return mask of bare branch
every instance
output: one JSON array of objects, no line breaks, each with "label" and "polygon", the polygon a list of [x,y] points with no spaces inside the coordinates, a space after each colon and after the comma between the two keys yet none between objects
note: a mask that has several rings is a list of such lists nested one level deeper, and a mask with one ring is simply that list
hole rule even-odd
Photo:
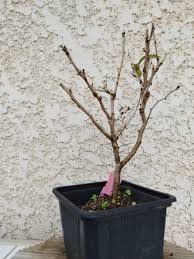
[{"label": "bare branch", "polygon": [[145,43],[145,47],[144,51],[145,53],[145,57],[143,71],[143,81],[144,85],[147,83],[148,71],[149,55],[150,49],[150,40],[148,32],[148,30],[146,30]]},{"label": "bare branch", "polygon": [[[149,43],[146,43],[148,48],[148,52],[150,52],[150,41],[151,41],[153,36],[154,41],[155,53],[157,61],[157,63],[156,67],[152,66],[152,70],[150,78],[147,83],[144,81],[142,92],[142,99],[144,99],[146,94],[148,90],[151,85],[155,75],[158,71],[162,64],[163,64],[164,60],[160,62],[160,60],[158,54],[157,48],[157,44],[155,36],[155,28],[153,23],[152,22],[152,26],[149,39],[148,41]],[[148,77],[148,72],[149,72],[147,69],[146,73],[147,71],[147,75]]]},{"label": "bare branch", "polygon": [[150,85],[151,85],[152,81],[148,82],[149,67],[150,57],[149,59],[150,47],[150,42],[152,37],[153,31],[153,25],[151,31],[150,35],[149,37],[149,33],[147,29],[146,31],[145,42],[145,47],[144,52],[145,50],[145,56],[143,70],[143,81],[140,96],[140,110],[139,108],[141,118],[144,125],[145,122],[146,124],[145,108],[150,95],[149,94],[148,90]]},{"label": "bare branch", "polygon": [[172,90],[164,97],[158,100],[153,106],[150,110],[150,111],[145,121],[143,122],[142,123],[140,130],[139,129],[137,139],[132,149],[129,153],[121,162],[121,167],[122,167],[135,155],[141,144],[142,143],[143,135],[149,120],[152,112],[157,105],[164,100],[166,100],[173,92],[177,91],[180,87],[181,86],[177,86],[176,88]]},{"label": "bare branch", "polygon": [[148,117],[145,122],[143,122],[139,131],[138,130],[138,134],[136,142],[133,147],[129,153],[121,162],[121,167],[123,168],[136,153],[140,146],[142,142],[143,135],[148,122]]},{"label": "bare branch", "polygon": [[77,100],[73,93],[71,89],[67,88],[64,84],[61,83],[60,85],[65,92],[69,95],[71,99],[78,107],[80,109],[86,114],[97,128],[109,139],[112,140],[112,138],[110,134],[106,132],[104,128],[99,124],[89,111],[87,111],[85,107]]},{"label": "bare branch", "polygon": [[[179,86],[175,89],[171,91],[163,98],[157,101],[150,110],[148,116],[146,116],[145,111],[147,102],[150,96],[150,94],[149,89],[152,84],[155,75],[158,71],[163,62],[160,62],[159,59],[157,51],[157,46],[155,36],[155,29],[153,23],[150,34],[150,36],[148,30],[146,31],[145,44],[145,55],[143,71],[143,81],[140,96],[140,109],[139,109],[142,120],[142,124],[138,133],[136,142],[133,147],[129,153],[121,162],[121,167],[123,167],[136,153],[142,142],[143,135],[153,110],[160,102],[167,99],[169,95],[170,95],[175,91],[179,89]],[[152,37],[154,38],[154,42],[155,52],[157,60],[157,65],[152,67],[151,75],[149,79],[148,80],[149,68],[149,64],[150,60],[149,56],[150,50],[150,43],[152,39]],[[126,123],[124,126],[125,126],[126,129]]]},{"label": "bare branch", "polygon": [[180,85],[178,86],[174,89],[170,91],[167,95],[160,99],[155,102],[157,103],[154,104],[150,110],[149,114],[148,115],[148,120],[150,117],[152,112],[157,105],[164,100],[168,100],[167,99],[169,96],[180,88]]},{"label": "bare branch", "polygon": [[149,41],[151,42],[155,29],[154,23],[152,23],[151,31],[150,32]]},{"label": "bare branch", "polygon": [[159,58],[157,49],[157,45],[155,33],[155,27],[153,23],[152,22],[153,34],[154,45],[156,57],[157,63],[158,66],[160,61],[159,60]]},{"label": "bare branch", "polygon": [[117,78],[115,87],[114,92],[115,97],[116,95],[120,79],[121,73],[123,67],[125,55],[125,32],[123,32],[122,35],[122,54],[120,66],[118,70]]},{"label": "bare branch", "polygon": [[104,84],[103,88],[109,95],[111,93],[111,90],[108,89],[108,75],[106,75],[106,78],[103,82],[103,86]]},{"label": "bare branch", "polygon": [[[114,88],[113,92],[110,92],[111,113],[111,114],[109,122],[112,139],[112,144],[115,160],[116,168],[120,167],[120,157],[119,146],[117,142],[117,139],[115,131],[115,102],[117,91],[119,84],[121,73],[123,67],[125,55],[125,32],[123,32],[122,35],[122,54],[120,66],[118,70],[118,71],[115,88]],[[115,188],[114,186],[113,190]],[[114,191],[115,193],[115,190]]]},{"label": "bare branch", "polygon": [[154,77],[158,71],[161,66],[162,66],[163,62],[159,62],[156,67],[152,66],[152,72],[150,77],[148,81],[144,86],[142,90],[142,98],[143,100],[147,92],[153,81]]},{"label": "bare branch", "polygon": [[113,93],[110,97],[111,107],[111,119],[114,120],[115,118],[114,106],[114,102],[115,98],[114,99],[114,95]]},{"label": "bare branch", "polygon": [[77,67],[79,66],[77,66],[72,58],[70,53],[66,46],[62,46],[61,45],[62,49],[66,55],[70,62],[73,66],[77,72],[77,73],[85,82],[95,98],[97,99],[100,105],[102,110],[105,114],[108,119],[110,119],[110,115],[104,105],[102,101],[102,97],[98,94],[94,87],[92,83],[90,83],[87,77],[84,69],[82,70]]},{"label": "bare branch", "polygon": [[96,91],[105,93],[109,95],[111,95],[111,94],[110,90],[106,89],[103,87],[104,88],[101,87],[97,89],[96,90]]},{"label": "bare branch", "polygon": [[[109,118],[109,123],[112,140],[111,142],[113,150],[115,161],[115,170],[118,174],[118,168],[120,168],[120,156],[119,147],[115,131],[115,101],[118,87],[122,69],[123,68],[125,53],[125,32],[123,32],[122,35],[122,54],[120,66],[118,70],[117,78],[115,88],[112,93],[111,91],[110,94],[111,112],[110,120]],[[113,188],[113,193],[116,193],[118,190],[118,184],[115,184],[118,180],[120,177],[121,176],[117,174],[117,178],[115,174],[115,180]]]},{"label": "bare branch", "polygon": [[137,111],[140,104],[140,99],[141,101],[140,97],[139,97],[136,107],[131,117],[128,118],[128,119],[124,124],[123,128],[120,129],[116,135],[117,135],[117,139],[122,135],[124,131],[130,123],[134,117]]},{"label": "bare branch", "polygon": [[[150,60],[149,53],[150,55],[150,44],[154,33],[155,27],[154,29],[154,25],[152,22],[152,26],[151,31],[149,36],[149,32],[150,31],[146,30],[145,43],[145,47],[144,51],[145,53],[145,57],[143,71],[143,78],[144,80],[143,79],[144,87],[142,88],[145,88],[148,80],[148,71],[149,73],[148,69]],[[144,92],[144,89],[143,90]]]},{"label": "bare branch", "polygon": [[[147,121],[146,120],[145,110],[147,102],[150,96],[150,94],[149,89],[152,84],[154,77],[158,71],[163,62],[160,62],[159,59],[157,51],[157,46],[155,36],[155,28],[153,22],[152,24],[152,29],[151,27],[150,37],[147,30],[146,34],[145,45],[146,45],[145,50],[145,58],[143,72],[143,76],[144,80],[142,85],[141,94],[141,95],[140,114],[143,122]],[[150,44],[153,36],[154,39],[155,53],[157,60],[157,64],[155,67],[153,64],[150,78],[148,78],[150,66],[150,60],[149,56],[150,50]]]}]

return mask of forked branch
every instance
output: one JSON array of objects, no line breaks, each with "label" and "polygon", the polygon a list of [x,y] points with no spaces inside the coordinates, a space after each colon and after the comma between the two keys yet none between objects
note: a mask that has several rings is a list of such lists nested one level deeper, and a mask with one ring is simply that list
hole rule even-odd
[{"label": "forked branch", "polygon": [[146,119],[142,124],[140,130],[138,132],[136,143],[134,145],[132,149],[129,153],[121,162],[121,167],[124,167],[132,158],[136,153],[140,146],[142,142],[144,132],[148,123],[149,119],[151,118],[151,114],[157,105],[161,102],[168,99],[166,98],[170,97],[169,96],[180,88],[180,86],[177,86],[176,88],[170,91],[167,95],[160,99],[156,101],[154,105],[152,106],[148,115]]},{"label": "forked branch", "polygon": [[69,60],[70,64],[72,64],[76,71],[79,76],[83,79],[93,95],[98,101],[100,105],[102,110],[108,119],[110,119],[110,115],[105,107],[103,102],[102,99],[102,95],[101,97],[95,89],[92,82],[91,84],[88,79],[84,69],[81,70],[76,64],[73,59],[67,47],[65,46],[61,46],[64,52]]},{"label": "forked branch", "polygon": [[[142,120],[142,124],[146,123],[146,116],[145,111],[148,100],[150,96],[150,94],[149,89],[152,84],[154,78],[159,69],[163,62],[160,61],[157,50],[157,45],[155,35],[155,28],[153,23],[152,25],[150,33],[150,35],[148,30],[146,30],[145,40],[144,57],[141,58],[138,64],[132,64],[135,69],[136,74],[132,74],[139,79],[140,86],[141,90],[137,105],[134,112],[131,117],[128,118],[121,129],[118,131],[117,138],[119,138],[135,115],[138,108],[139,108],[140,115]],[[150,48],[151,42],[154,38],[155,54],[150,54]],[[151,68],[151,73],[150,70],[150,62],[151,58],[155,58],[157,61],[157,63],[155,67],[154,64]],[[143,71],[141,71],[140,66],[140,65],[143,60],[144,62],[143,67]]]},{"label": "forked branch", "polygon": [[82,105],[74,95],[71,89],[67,88],[64,84],[60,83],[60,85],[65,92],[69,95],[71,99],[78,107],[79,108],[88,116],[93,123],[98,129],[99,130],[109,139],[111,140],[112,138],[110,134],[106,132],[106,130],[100,125],[89,111]]}]

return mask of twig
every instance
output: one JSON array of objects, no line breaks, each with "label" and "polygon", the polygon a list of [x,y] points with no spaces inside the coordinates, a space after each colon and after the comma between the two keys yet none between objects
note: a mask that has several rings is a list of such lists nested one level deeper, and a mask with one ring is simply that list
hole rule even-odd
[{"label": "twig", "polygon": [[145,130],[149,120],[152,112],[155,107],[162,101],[167,99],[173,92],[177,91],[180,87],[181,86],[177,86],[176,88],[172,90],[164,97],[158,100],[153,106],[150,110],[150,111],[145,121],[143,122],[142,123],[140,130],[139,129],[138,134],[136,142],[133,147],[129,153],[121,162],[121,167],[123,167],[136,153],[142,142],[143,136]]},{"label": "twig", "polygon": [[[123,32],[122,35],[122,54],[120,66],[118,70],[118,72],[115,87],[113,91],[110,95],[111,111],[111,115],[109,121],[110,130],[112,139],[111,143],[112,145],[115,161],[115,170],[118,172],[120,168],[120,161],[121,163],[119,148],[115,131],[115,101],[120,78],[122,69],[123,67],[125,55],[125,32]],[[114,194],[117,193],[118,184],[115,183],[118,182],[119,182],[120,175],[118,174],[116,175],[115,173],[115,179],[113,187],[113,192]]]},{"label": "twig", "polygon": [[152,66],[152,72],[150,77],[148,81],[147,80],[147,84],[145,84],[143,90],[142,89],[142,94],[141,98],[142,100],[144,99],[147,92],[152,83],[155,76],[161,66],[162,66],[163,62],[159,62],[156,67]]},{"label": "twig", "polygon": [[122,54],[120,66],[118,70],[117,78],[115,87],[114,92],[115,97],[116,95],[120,79],[121,73],[123,67],[125,55],[126,51],[125,53],[125,32],[123,32],[122,35]]},{"label": "twig", "polygon": [[82,70],[80,70],[73,60],[69,51],[66,46],[62,46],[61,45],[62,49],[66,55],[70,62],[73,66],[77,72],[77,73],[85,82],[95,98],[97,99],[100,105],[102,110],[105,114],[108,119],[110,119],[110,115],[104,105],[102,101],[102,97],[99,95],[98,94],[94,87],[92,83],[90,83],[87,77],[84,69]]},{"label": "twig", "polygon": [[160,61],[159,62],[159,58],[157,48],[157,44],[155,34],[155,27],[153,23],[152,24],[153,30],[153,34],[154,44],[155,52],[156,56],[157,64],[158,65]]},{"label": "twig", "polygon": [[106,75],[106,79],[103,81],[104,87],[103,88],[106,92],[107,90],[107,94],[108,93],[112,92],[108,89],[108,75]]},{"label": "twig", "polygon": [[148,30],[146,30],[145,43],[145,50],[144,48],[145,56],[144,62],[143,73],[143,81],[144,85],[147,83],[148,71],[147,72],[148,68],[149,59],[150,45],[150,40],[148,32]]},{"label": "twig", "polygon": [[109,139],[112,140],[112,138],[110,134],[106,132],[104,128],[99,124],[89,111],[87,111],[87,110],[76,98],[73,93],[71,89],[67,88],[64,84],[60,83],[60,85],[65,92],[69,95],[72,100],[78,107],[79,108],[88,116],[96,127]]},{"label": "twig", "polygon": [[124,131],[130,123],[134,117],[138,109],[140,102],[140,98],[139,96],[138,102],[134,111],[132,115],[125,123],[122,129],[119,130],[117,134],[117,139],[121,136]]},{"label": "twig", "polygon": [[105,93],[109,95],[113,94],[112,93],[109,89],[104,86],[105,87],[100,87],[96,89],[97,92],[101,92]]},{"label": "twig", "polygon": [[180,85],[178,86],[174,89],[170,91],[167,95],[160,99],[156,101],[156,102],[152,107],[150,110],[149,115],[148,113],[148,118],[150,118],[152,112],[157,105],[164,100],[166,100],[173,92],[177,91],[180,87]]},{"label": "twig", "polygon": [[151,31],[150,32],[149,41],[151,42],[155,29],[154,23],[152,23]]},{"label": "twig", "polygon": [[[151,29],[150,36],[148,36],[148,30],[146,33],[145,46],[146,44],[145,53],[145,58],[143,72],[143,77],[144,79],[141,91],[141,96],[140,113],[142,121],[145,122],[146,120],[145,110],[147,102],[150,96],[150,94],[149,89],[152,84],[154,77],[158,71],[160,67],[163,63],[159,61],[159,59],[157,51],[157,46],[155,36],[155,28],[153,23],[152,22],[152,27]],[[156,68],[153,64],[150,78],[148,80],[149,70],[149,63],[150,59],[149,57],[150,49],[150,45],[152,38],[153,36],[154,38],[155,53],[157,58],[157,63]]]},{"label": "twig", "polygon": [[121,162],[121,167],[123,168],[132,158],[136,153],[142,142],[143,134],[147,125],[148,121],[148,119],[146,119],[142,124],[140,130],[139,129],[138,134],[136,142],[133,147],[129,153]]},{"label": "twig", "polygon": [[110,92],[103,89],[98,88],[96,91],[99,92],[105,93],[109,95],[112,94]]}]

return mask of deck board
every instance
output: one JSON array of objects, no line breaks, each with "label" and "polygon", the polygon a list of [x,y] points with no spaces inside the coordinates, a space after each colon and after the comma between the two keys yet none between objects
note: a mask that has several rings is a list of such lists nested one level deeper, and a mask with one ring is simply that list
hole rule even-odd
[{"label": "deck board", "polygon": [[[39,244],[24,249],[16,254],[13,258],[14,259],[68,259],[65,255],[63,240],[61,239],[55,239],[53,240],[48,240]],[[165,242],[164,251],[164,259],[194,259],[194,253],[184,248],[179,247],[171,243],[167,242]]]}]

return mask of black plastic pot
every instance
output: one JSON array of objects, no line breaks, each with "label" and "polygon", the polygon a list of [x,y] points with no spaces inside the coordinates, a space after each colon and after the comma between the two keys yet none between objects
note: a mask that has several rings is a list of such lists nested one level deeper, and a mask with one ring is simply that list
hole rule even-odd
[{"label": "black plastic pot", "polygon": [[53,191],[59,200],[64,240],[68,259],[163,259],[163,245],[165,224],[166,212],[166,208],[171,206],[172,202],[176,201],[176,197],[139,186],[129,182],[123,181],[120,188],[128,188],[132,191],[135,200],[143,202],[127,208],[118,208],[96,212],[88,212],[80,209],[78,206],[89,200],[93,193],[99,194],[105,182],[94,183],[71,186],[54,188]]}]

